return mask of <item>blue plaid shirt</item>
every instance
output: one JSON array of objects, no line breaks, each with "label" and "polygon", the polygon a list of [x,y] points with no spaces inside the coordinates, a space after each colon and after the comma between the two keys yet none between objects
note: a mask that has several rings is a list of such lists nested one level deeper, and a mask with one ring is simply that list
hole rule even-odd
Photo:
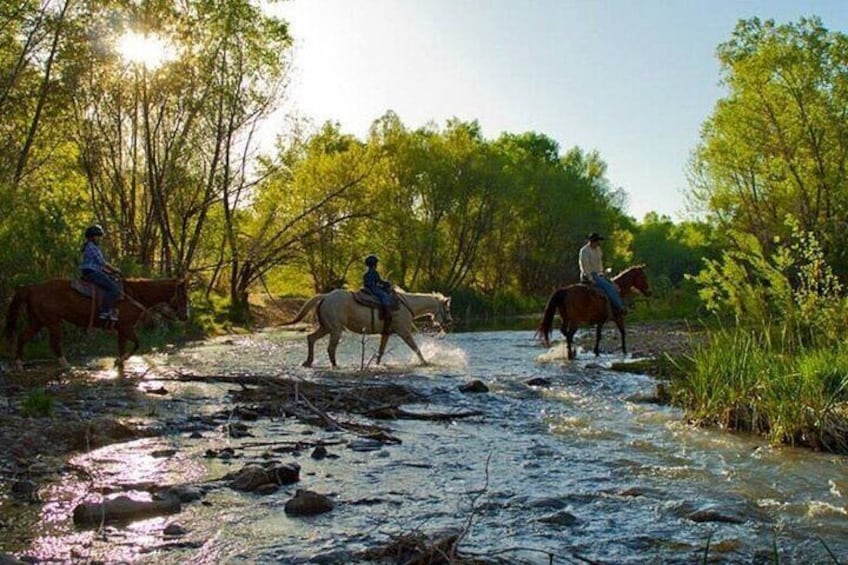
[{"label": "blue plaid shirt", "polygon": [[92,241],[88,241],[83,250],[83,255],[82,262],[79,269],[82,271],[87,269],[90,270],[103,272],[106,261],[101,249]]}]

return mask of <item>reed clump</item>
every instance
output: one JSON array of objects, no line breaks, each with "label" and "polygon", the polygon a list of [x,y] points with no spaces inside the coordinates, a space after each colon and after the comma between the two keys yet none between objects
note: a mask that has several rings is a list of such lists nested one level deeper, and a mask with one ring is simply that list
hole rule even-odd
[{"label": "reed clump", "polygon": [[701,295],[710,311],[735,322],[709,331],[708,339],[696,345],[670,387],[673,400],[685,409],[690,420],[696,423],[761,434],[774,443],[805,446],[837,453],[848,453],[848,346],[842,342],[848,328],[848,306],[839,281],[832,273],[814,236],[803,231],[790,219],[788,225],[792,234],[787,244],[778,246],[770,254],[765,252],[757,240],[745,234],[732,234],[733,246],[720,260],[709,262],[697,279],[701,286]]}]

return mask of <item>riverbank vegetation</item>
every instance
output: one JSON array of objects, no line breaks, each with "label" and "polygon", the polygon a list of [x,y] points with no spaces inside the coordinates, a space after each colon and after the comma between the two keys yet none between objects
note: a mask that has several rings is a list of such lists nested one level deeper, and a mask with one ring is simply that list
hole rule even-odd
[{"label": "riverbank vegetation", "polygon": [[735,247],[719,260],[709,261],[698,277],[703,299],[711,311],[736,323],[708,331],[708,338],[696,346],[673,383],[673,396],[693,421],[762,434],[774,442],[808,446],[829,451],[848,453],[848,352],[843,337],[848,327],[843,287],[825,260],[822,248],[812,234],[801,231],[797,222],[790,220],[791,235],[784,245],[767,254],[756,239],[748,234],[734,233]]},{"label": "riverbank vegetation", "polygon": [[848,142],[844,111],[848,97],[848,77],[843,68],[848,56],[846,35],[826,30],[816,18],[783,25],[755,19],[739,23],[731,39],[718,48],[723,80],[729,91],[706,123],[692,163],[693,193],[713,214],[728,239],[719,259],[708,259],[693,280],[697,282],[704,307],[724,321],[708,333],[708,339],[697,344],[674,387],[674,395],[693,421],[764,434],[772,441],[848,453],[848,353],[843,342],[848,323],[844,285],[848,264],[844,219],[848,210],[848,179],[845,174]]}]

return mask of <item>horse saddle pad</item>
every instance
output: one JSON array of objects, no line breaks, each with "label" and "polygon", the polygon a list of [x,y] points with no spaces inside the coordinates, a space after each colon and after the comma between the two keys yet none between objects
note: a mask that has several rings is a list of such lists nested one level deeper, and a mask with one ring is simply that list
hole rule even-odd
[{"label": "horse saddle pad", "polygon": [[[365,288],[362,288],[352,293],[355,301],[361,305],[373,308],[380,308],[381,304],[379,298],[374,295]],[[398,310],[400,305],[399,300],[396,294],[390,292],[390,310]]]},{"label": "horse saddle pad", "polygon": [[98,286],[93,283],[83,280],[75,279],[70,282],[71,288],[85,297],[91,297],[96,296],[102,292]]}]

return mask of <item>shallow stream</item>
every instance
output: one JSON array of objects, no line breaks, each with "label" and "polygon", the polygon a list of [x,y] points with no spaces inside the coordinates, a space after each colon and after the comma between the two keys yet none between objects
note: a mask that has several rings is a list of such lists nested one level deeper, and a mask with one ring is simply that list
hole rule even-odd
[{"label": "shallow stream", "polygon": [[[575,362],[566,361],[563,346],[543,350],[528,331],[469,332],[417,338],[432,366],[420,367],[402,341],[392,338],[385,368],[359,370],[376,348],[376,342],[345,333],[339,351],[340,370],[328,371],[324,340],[316,351],[316,370],[298,367],[305,356],[304,333],[275,331],[203,342],[173,353],[152,355],[136,362],[151,365],[150,375],[179,367],[201,375],[293,375],[326,381],[401,382],[428,397],[429,403],[406,408],[422,411],[481,410],[484,416],[445,423],[411,420],[385,421],[403,444],[356,452],[342,442],[327,449],[337,457],[314,461],[306,450],[296,457],[302,468],[300,482],[266,497],[217,488],[200,501],[184,505],[181,514],[96,531],[76,530],[68,519],[75,503],[106,485],[201,483],[234,470],[269,448],[260,446],[239,449],[244,458],[229,460],[203,458],[207,449],[301,439],[336,441],[352,440],[351,434],[325,432],[285,419],[252,421],[248,438],[234,439],[209,431],[194,439],[183,433],[109,446],[74,458],[73,465],[89,474],[69,473],[46,493],[39,533],[27,554],[41,558],[165,563],[350,562],[358,552],[387,543],[394,536],[413,531],[432,533],[449,528],[468,530],[460,548],[516,562],[569,563],[588,560],[605,563],[700,563],[704,556],[723,562],[768,563],[823,563],[848,560],[848,458],[798,449],[769,447],[759,438],[687,426],[679,410],[647,401],[657,385],[653,378],[608,370],[618,356],[595,357],[582,351]],[[226,391],[237,385],[168,382],[169,400],[152,417],[174,421],[213,413],[227,404]],[[334,495],[336,509],[314,518],[289,518],[282,509],[297,487]],[[457,388],[473,379],[483,380],[491,392],[465,395]],[[178,538],[163,538],[163,526],[177,521],[188,533]],[[525,382],[538,376],[548,380],[551,386],[531,387]]]}]

